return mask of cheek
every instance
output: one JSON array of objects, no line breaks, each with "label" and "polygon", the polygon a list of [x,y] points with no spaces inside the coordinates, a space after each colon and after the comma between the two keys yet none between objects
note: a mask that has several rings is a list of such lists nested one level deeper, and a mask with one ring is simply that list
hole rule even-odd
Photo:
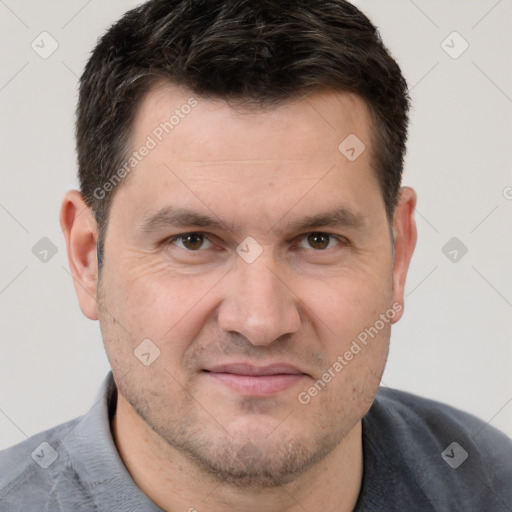
[{"label": "cheek", "polygon": [[[209,293],[222,276],[213,275],[203,276],[189,276],[149,268],[146,272],[128,272],[120,270],[106,274],[103,289],[108,290],[105,298],[108,311],[116,320],[119,338],[132,340],[129,347],[131,351],[144,339],[151,339],[162,351],[172,351],[178,360],[187,347],[196,336],[205,320],[206,316],[213,306],[209,297]],[[106,324],[112,328],[113,321],[104,315]]]},{"label": "cheek", "polygon": [[[364,411],[365,407],[370,404],[380,381],[387,357],[391,325],[395,312],[391,307],[392,287],[391,274],[383,272],[381,274],[355,273],[328,280],[309,283],[306,302],[311,312],[309,316],[326,357],[325,371],[330,373],[324,374],[326,380],[332,379],[329,392],[325,394],[324,399],[343,396],[359,410]],[[376,275],[382,276],[377,280]]]},{"label": "cheek", "polygon": [[301,286],[296,282],[297,294],[313,314],[313,319],[316,317],[330,333],[343,339],[356,335],[360,330],[373,324],[391,305],[392,291],[392,277],[390,271],[381,270],[380,272],[347,272],[342,275],[332,276],[313,280],[303,281]]}]

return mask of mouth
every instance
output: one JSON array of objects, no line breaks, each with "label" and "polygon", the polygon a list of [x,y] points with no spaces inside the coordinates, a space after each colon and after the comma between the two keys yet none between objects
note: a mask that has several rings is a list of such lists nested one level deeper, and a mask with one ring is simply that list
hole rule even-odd
[{"label": "mouth", "polygon": [[274,364],[263,366],[256,366],[243,363],[233,363],[235,364],[218,365],[202,370],[202,373],[208,378],[215,382],[225,386],[238,393],[248,396],[259,396],[263,397],[267,396],[271,396],[288,389],[294,386],[309,375],[305,373],[293,366],[286,364]]}]

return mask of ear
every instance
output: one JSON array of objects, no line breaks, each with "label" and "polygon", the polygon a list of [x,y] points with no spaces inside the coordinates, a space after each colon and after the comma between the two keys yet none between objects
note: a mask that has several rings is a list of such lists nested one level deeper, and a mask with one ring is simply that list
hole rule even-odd
[{"label": "ear", "polygon": [[72,190],[67,192],[62,203],[60,215],[60,223],[65,239],[69,264],[81,310],[85,316],[92,320],[98,320],[97,293],[98,271],[96,245],[97,237],[97,225],[91,210],[78,190]]},{"label": "ear", "polygon": [[396,314],[392,321],[393,324],[400,319],[403,313],[405,283],[410,262],[415,248],[417,237],[417,232],[414,214],[416,203],[416,193],[411,187],[403,187],[400,189],[399,200],[393,218],[394,248],[393,273],[393,304],[400,303],[402,306],[401,310]]}]

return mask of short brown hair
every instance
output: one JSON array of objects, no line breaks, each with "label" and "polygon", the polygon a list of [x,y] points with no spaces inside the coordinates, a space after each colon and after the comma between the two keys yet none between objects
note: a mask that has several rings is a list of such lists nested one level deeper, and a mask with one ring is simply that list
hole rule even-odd
[{"label": "short brown hair", "polygon": [[115,189],[98,197],[97,190],[112,178],[128,154],[131,124],[142,99],[156,81],[163,79],[187,88],[194,94],[210,97],[248,101],[260,106],[274,105],[320,88],[352,92],[364,99],[372,114],[373,162],[382,191],[388,219],[392,219],[400,187],[407,132],[409,101],[407,86],[400,69],[383,44],[376,28],[363,13],[346,0],[152,0],[128,12],[106,32],[95,48],[81,78],[76,129],[79,176],[82,195],[93,211],[99,227],[100,251],[107,223],[109,210]]}]

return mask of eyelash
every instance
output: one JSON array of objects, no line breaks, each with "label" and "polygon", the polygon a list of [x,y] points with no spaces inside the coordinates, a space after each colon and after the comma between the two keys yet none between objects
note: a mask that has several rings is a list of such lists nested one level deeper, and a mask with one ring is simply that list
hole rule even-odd
[{"label": "eyelash", "polygon": [[[349,240],[342,236],[333,234],[328,232],[318,231],[312,231],[299,236],[298,239],[303,240],[310,235],[316,234],[320,235],[324,235],[330,238],[329,242],[334,239],[338,242],[338,245],[345,246],[351,245],[350,244]],[[203,241],[208,240],[213,246],[213,243],[206,233],[198,232],[186,232],[174,236],[163,242],[167,245],[173,244],[175,241],[182,240],[185,236],[196,235],[203,237]],[[190,253],[199,253],[207,249],[190,250],[184,247],[177,246]],[[306,250],[311,250],[318,253],[326,251],[333,248],[329,248],[323,249],[318,249],[316,250],[312,248]]]}]

